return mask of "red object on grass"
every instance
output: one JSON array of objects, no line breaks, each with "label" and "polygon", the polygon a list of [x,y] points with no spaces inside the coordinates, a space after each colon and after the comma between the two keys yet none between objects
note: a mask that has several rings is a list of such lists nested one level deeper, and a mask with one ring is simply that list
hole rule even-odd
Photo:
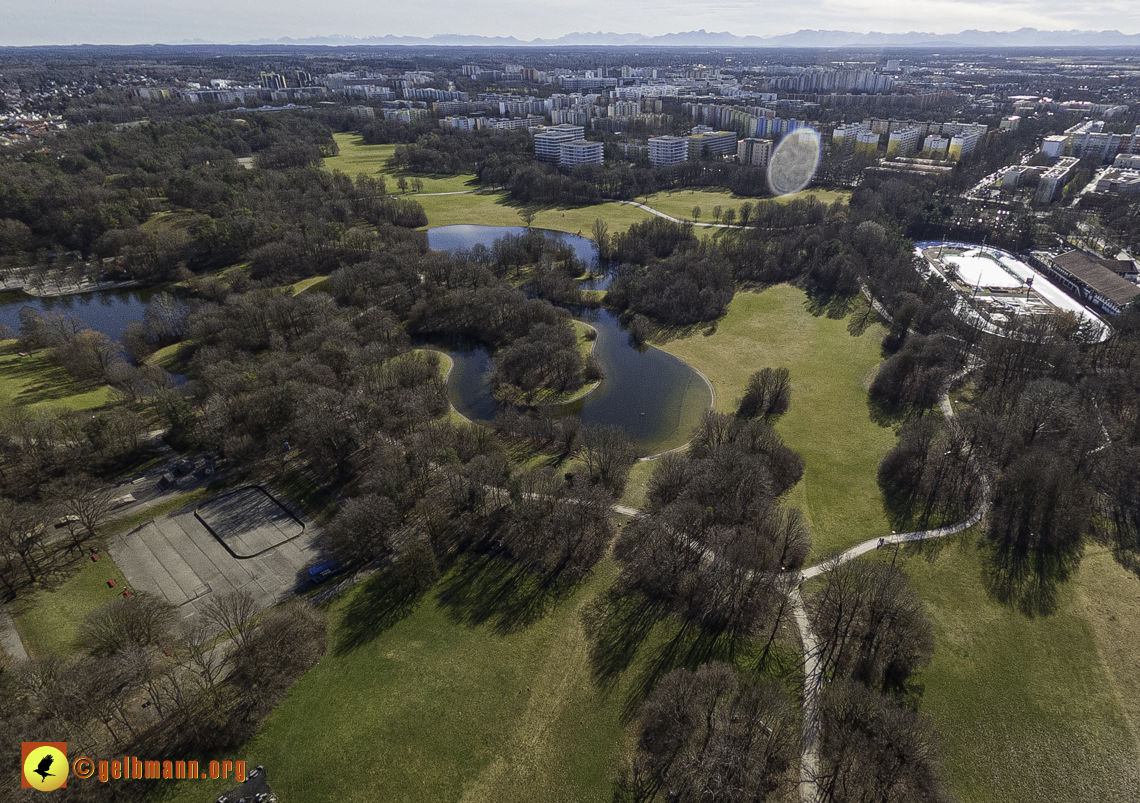
[{"label": "red object on grass", "polygon": [[96,562],[99,561],[100,557],[98,553],[92,553],[91,558],[92,562]]},{"label": "red object on grass", "polygon": [[123,596],[126,597],[132,597],[133,595],[130,589],[125,589],[123,592]]},{"label": "red object on grass", "polygon": [[110,588],[114,588],[116,585],[115,581],[112,579],[108,579],[107,583]]}]

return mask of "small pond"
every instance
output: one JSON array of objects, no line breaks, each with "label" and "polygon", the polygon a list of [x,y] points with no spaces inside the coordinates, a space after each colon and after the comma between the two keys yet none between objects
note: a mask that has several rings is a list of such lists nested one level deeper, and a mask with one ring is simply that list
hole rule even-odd
[{"label": "small pond", "polygon": [[[490,248],[495,241],[507,235],[521,235],[528,230],[524,227],[467,225],[453,225],[428,229],[428,246],[435,250],[451,250],[468,249],[478,244]],[[572,247],[577,257],[590,266],[597,266],[597,250],[593,241],[585,237],[554,230],[538,229],[544,235]],[[590,289],[606,289],[610,278],[608,274],[582,285]]]},{"label": "small pond", "polygon": [[25,306],[30,307],[41,315],[49,313],[61,313],[79,321],[84,327],[104,333],[114,340],[119,340],[130,320],[143,321],[145,306],[155,294],[164,291],[162,287],[110,289],[81,294],[41,298],[27,295],[21,292],[0,292],[0,323],[7,324],[14,332],[19,333],[19,310]]},{"label": "small pond", "polygon": [[[643,456],[653,454],[684,444],[712,401],[710,389],[702,377],[683,361],[652,347],[637,347],[622,327],[617,315],[610,310],[575,308],[573,314],[597,328],[598,336],[593,353],[604,374],[604,380],[596,390],[583,398],[560,407],[561,412],[580,415],[584,422],[621,426],[635,439]],[[447,385],[452,403],[461,414],[474,420],[491,420],[497,406],[490,389],[491,356],[485,348],[461,348],[448,352],[455,362]],[[449,226],[429,231],[429,244],[436,249],[468,248],[479,242],[488,246],[504,234],[525,231],[520,227]],[[553,232],[570,240],[578,250],[581,241],[592,251],[592,243],[584,238]]]}]

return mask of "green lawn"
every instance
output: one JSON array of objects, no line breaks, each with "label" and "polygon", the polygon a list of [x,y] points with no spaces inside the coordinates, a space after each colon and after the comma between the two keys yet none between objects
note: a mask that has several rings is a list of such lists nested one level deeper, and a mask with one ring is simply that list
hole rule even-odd
[{"label": "green lawn", "polygon": [[139,227],[142,231],[153,234],[163,231],[186,231],[197,215],[193,211],[185,209],[180,209],[155,213]]},{"label": "green lawn", "polygon": [[[450,575],[412,610],[395,610],[385,605],[383,574],[353,588],[331,603],[329,654],[296,685],[256,738],[238,752],[237,757],[268,767],[273,788],[283,799],[307,801],[495,801],[610,801],[612,794],[608,770],[612,751],[622,738],[620,694],[600,692],[592,683],[581,613],[586,604],[613,580],[616,570],[609,562],[540,621],[518,630],[510,627],[516,615],[525,615],[517,579],[498,574],[500,562],[477,561]],[[184,784],[172,791],[172,800],[200,801],[204,790]],[[221,780],[207,789],[207,797],[226,788]],[[450,603],[440,601],[443,588],[450,589]]]},{"label": "green lawn", "polygon": [[[415,199],[423,206],[431,227],[464,224],[507,226],[525,226],[521,214],[523,206],[510,201],[506,192],[449,196],[419,196]],[[589,237],[595,220],[601,218],[608,224],[611,235],[624,231],[633,224],[648,219],[652,214],[633,206],[612,202],[583,207],[562,207],[536,208],[536,215],[532,223],[532,227],[562,231]]]},{"label": "green lawn", "polygon": [[[104,550],[98,563],[86,558],[79,561],[77,571],[59,585],[51,589],[41,589],[30,595],[21,596],[10,608],[19,633],[30,656],[58,655],[65,656],[73,652],[75,639],[79,627],[86,615],[100,606],[118,597],[128,586],[124,577],[108,553]],[[107,579],[115,580],[116,588],[107,587]]]},{"label": "green lawn", "polygon": [[[610,635],[630,634],[593,662],[583,617],[617,577],[617,565],[605,559],[585,582],[565,593],[542,593],[536,580],[503,561],[476,557],[461,560],[417,605],[392,605],[387,575],[376,575],[334,599],[329,606],[330,642],[328,654],[298,682],[255,738],[233,755],[250,766],[265,765],[274,789],[284,799],[318,803],[347,800],[437,803],[447,801],[502,803],[611,803],[615,770],[627,760],[631,734],[622,719],[627,703],[633,711],[658,677],[678,665],[707,660],[730,660],[728,644],[696,641],[670,621],[658,621],[634,601],[611,619]],[[206,786],[183,784],[168,789],[164,800],[194,803],[224,790],[224,781]],[[757,649],[745,646],[734,654],[739,668],[755,665]],[[792,661],[782,669],[790,689],[801,683]]]},{"label": "green lawn", "polygon": [[700,206],[701,214],[697,222],[714,223],[713,208],[719,205],[724,212],[731,208],[736,209],[739,218],[739,208],[745,203],[755,204],[773,200],[783,203],[795,199],[803,199],[814,196],[823,203],[830,204],[837,200],[846,200],[851,196],[849,192],[813,188],[775,199],[767,198],[749,198],[737,195],[727,190],[710,189],[680,190],[652,194],[646,198],[635,199],[668,215],[684,220],[691,220],[693,207]]},{"label": "green lawn", "polygon": [[107,386],[91,386],[78,383],[63,369],[50,361],[45,350],[24,357],[18,356],[16,340],[2,340],[0,344],[0,407],[11,405],[25,405],[34,407],[84,410],[101,408],[109,404],[112,398],[112,390]]},{"label": "green lawn", "polygon": [[190,339],[166,346],[154,352],[148,359],[151,364],[156,365],[171,373],[184,374],[189,370],[189,359],[193,352],[194,344]]},{"label": "green lawn", "polygon": [[305,292],[318,292],[324,290],[326,285],[327,276],[313,276],[294,283],[290,288],[291,295],[295,296]]},{"label": "green lawn", "polygon": [[358,134],[337,133],[333,135],[339,147],[339,155],[322,160],[324,168],[331,171],[338,170],[353,178],[362,173],[372,177],[384,175],[388,192],[398,194],[397,181],[401,176],[408,179],[419,178],[423,183],[423,193],[468,191],[478,188],[475,176],[470,174],[450,175],[431,175],[393,170],[387,165],[397,146],[393,144],[375,145],[366,145]]},{"label": "green lawn", "polygon": [[809,518],[814,542],[812,558],[891,532],[876,479],[879,461],[897,440],[893,428],[872,420],[866,385],[880,358],[880,341],[886,330],[876,324],[854,337],[848,330],[846,319],[810,313],[804,291],[781,284],[761,292],[739,292],[711,335],[704,327],[671,338],[669,332],[652,342],[702,371],[716,387],[718,411],[734,412],[750,374],[764,367],[787,367],[791,373],[792,393],[790,410],[775,425],[787,444],[805,459],[805,477],[789,494],[790,503],[803,509]]},{"label": "green lawn", "polygon": [[[898,561],[925,603],[938,640],[932,665],[917,678],[926,687],[921,709],[933,719],[942,739],[947,782],[963,803],[1032,803],[1050,801],[1135,801],[1140,784],[1140,679],[1136,672],[1140,651],[1136,636],[1140,622],[1140,579],[1121,568],[1103,548],[1089,548],[1076,575],[1055,586],[1056,612],[1031,616],[998,601],[988,592],[986,578],[994,575],[982,538],[970,533],[945,543],[918,545],[902,550]],[[1052,587],[1046,582],[1038,584],[1036,592]]]}]

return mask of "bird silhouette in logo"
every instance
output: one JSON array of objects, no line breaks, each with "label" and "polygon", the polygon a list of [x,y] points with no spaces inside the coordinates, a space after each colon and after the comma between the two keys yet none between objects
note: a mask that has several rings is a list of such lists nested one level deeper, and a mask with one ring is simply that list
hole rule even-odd
[{"label": "bird silhouette in logo", "polygon": [[33,771],[40,776],[42,781],[46,781],[47,777],[55,777],[55,773],[47,772],[54,761],[54,756],[49,754],[43,757],[39,762],[37,768]]}]

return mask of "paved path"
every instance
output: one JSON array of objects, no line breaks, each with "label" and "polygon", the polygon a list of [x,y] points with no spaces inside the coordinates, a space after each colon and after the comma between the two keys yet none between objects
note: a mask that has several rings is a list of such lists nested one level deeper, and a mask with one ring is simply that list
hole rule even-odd
[{"label": "paved path", "polygon": [[[823,681],[820,648],[798,589],[791,594],[795,622],[800,632],[804,653],[804,703],[802,741],[800,794],[802,803],[819,803],[819,728],[820,724],[819,701]],[[812,579],[881,546],[937,538],[961,532],[978,523],[990,507],[991,495],[983,475],[980,501],[966,518],[954,524],[930,530],[904,533],[893,533],[880,539],[869,539],[820,564],[802,570],[800,579]],[[950,388],[970,370],[968,366],[949,378],[943,388],[940,398],[940,407],[947,421],[952,427],[956,426],[953,409],[949,399]]]},{"label": "paved path", "polygon": [[5,606],[0,605],[0,648],[11,662],[28,660],[28,656],[10,613]]},{"label": "paved path", "polygon": [[603,199],[604,202],[614,202],[634,206],[644,210],[654,215],[679,224],[684,224],[689,223],[696,227],[728,229],[733,229],[738,230],[746,228],[745,226],[714,223],[702,223],[675,218],[652,207],[635,201],[612,199]]}]

